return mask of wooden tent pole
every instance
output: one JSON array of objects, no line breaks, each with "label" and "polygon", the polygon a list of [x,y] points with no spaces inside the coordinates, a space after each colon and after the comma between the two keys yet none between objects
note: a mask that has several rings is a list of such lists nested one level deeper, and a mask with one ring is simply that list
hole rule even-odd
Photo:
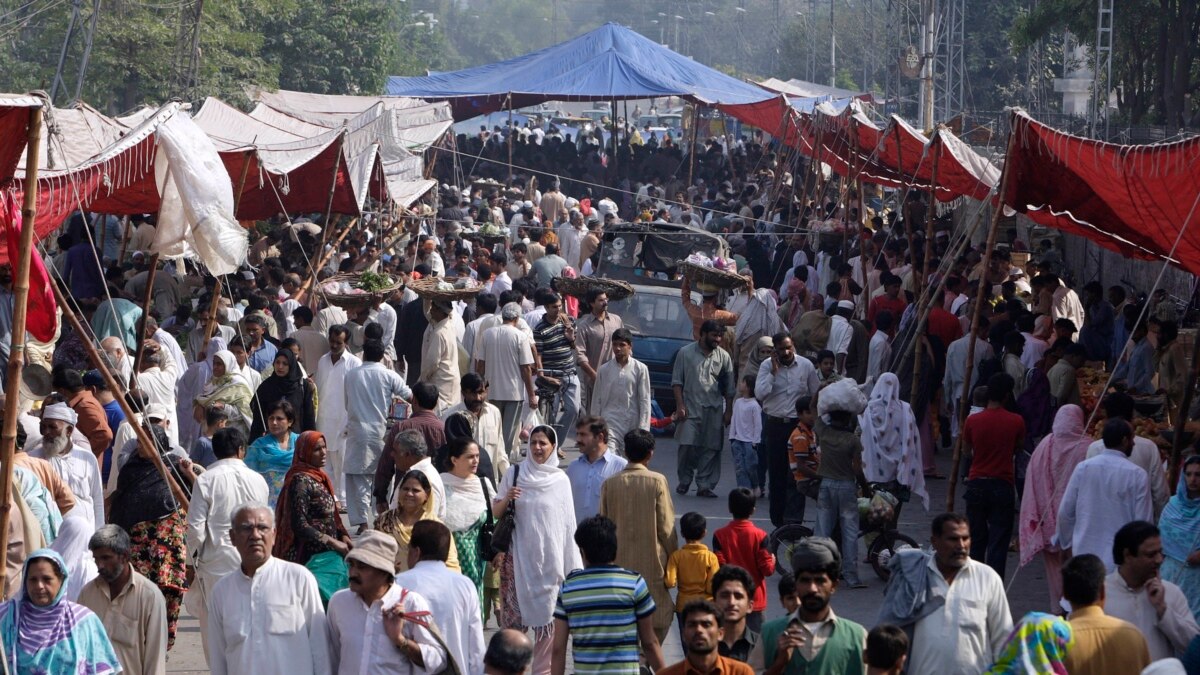
[{"label": "wooden tent pole", "polygon": [[[974,369],[974,358],[977,341],[975,337],[981,313],[981,308],[988,290],[986,273],[980,277],[972,313],[966,359],[963,388],[959,413],[960,433],[954,447],[951,474],[948,479],[946,510],[953,511],[954,500],[961,460],[963,439],[960,426],[965,423],[971,397],[971,381]],[[983,258],[984,262],[990,260],[996,244],[997,235],[1004,208],[1004,197],[1010,175],[1010,162],[1006,161],[1003,170],[996,203],[989,228]],[[1011,157],[1016,134],[1010,132],[1006,158]]]},{"label": "wooden tent pole", "polygon": [[507,98],[508,116],[508,130],[506,136],[506,143],[508,154],[508,177],[506,187],[511,187],[513,179],[513,144],[514,138],[512,100],[512,95],[510,91]]},{"label": "wooden tent pole", "polygon": [[[937,180],[939,164],[939,156],[936,151],[933,158],[930,185],[930,204],[927,212],[926,233],[924,245],[923,268],[919,283],[916,287],[916,291],[919,296],[924,286],[928,283],[930,264],[933,249],[934,225],[937,200],[936,196]],[[932,149],[938,137],[938,130],[936,126],[928,147]]]},{"label": "wooden tent pole", "polygon": [[699,103],[693,103],[692,109],[689,151],[688,187],[691,188],[694,184],[694,173],[696,154],[696,144],[698,131],[699,113]]},{"label": "wooden tent pole", "polygon": [[123,263],[127,252],[127,248],[132,236],[132,229],[128,216],[124,217],[124,224],[122,242],[119,254],[118,262]]},{"label": "wooden tent pole", "polygon": [[243,152],[243,166],[241,171],[237,189],[234,195],[234,214],[236,220],[240,206],[252,159],[255,151],[251,149]]},{"label": "wooden tent pole", "polygon": [[137,375],[140,371],[144,355],[145,339],[145,330],[146,320],[149,314],[153,298],[154,285],[157,271],[158,253],[154,253],[150,255],[147,279],[147,283],[142,300],[142,314],[137,323],[137,345],[129,386],[130,390],[138,390]]},{"label": "wooden tent pole", "polygon": [[26,174],[22,211],[22,226],[17,252],[9,251],[10,262],[14,263],[12,328],[10,354],[7,366],[3,427],[0,436],[0,588],[5,587],[12,498],[13,461],[16,443],[21,380],[24,365],[30,272],[38,197],[39,150],[43,124],[43,109],[38,107],[31,110],[27,135]]},{"label": "wooden tent pole", "polygon": [[[98,352],[93,341],[80,323],[74,312],[70,310],[66,299],[56,284],[51,284],[58,304],[64,309],[63,314],[77,334],[81,336],[81,342],[99,373],[104,379],[135,433],[139,442],[139,451],[142,456],[152,462],[169,487],[178,504],[186,512],[190,505],[187,495],[173,477],[163,461],[162,457],[156,449],[153,441],[142,425],[133,423],[136,413],[125,398],[126,389],[113,376]],[[7,526],[2,531],[7,532]]]},{"label": "wooden tent pole", "polygon": [[[216,329],[216,318],[220,300],[222,296],[222,276],[216,276],[212,297],[208,311],[208,322],[204,341],[201,346],[206,351],[208,346]],[[207,358],[211,358],[212,355],[205,352]]]},{"label": "wooden tent pole", "polygon": [[329,248],[328,250],[323,252],[316,266],[314,267],[312,275],[307,276],[297,294],[297,300],[303,303],[308,292],[317,281],[316,276],[319,272],[327,263],[331,256],[335,253],[342,242],[358,222],[358,218],[352,218]]},{"label": "wooden tent pole", "polygon": [[344,128],[338,138],[338,148],[335,159],[335,163],[328,196],[326,213],[322,225],[324,233],[331,216],[334,198],[336,193],[337,183],[337,179],[340,171],[342,159],[342,153],[345,138],[348,133]]}]

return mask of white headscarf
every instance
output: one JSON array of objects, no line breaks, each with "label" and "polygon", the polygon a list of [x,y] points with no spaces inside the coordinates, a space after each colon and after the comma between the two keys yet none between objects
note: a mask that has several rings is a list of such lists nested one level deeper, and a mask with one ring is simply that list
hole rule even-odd
[{"label": "white headscarf", "polygon": [[[544,463],[538,464],[531,453],[521,464],[516,483],[523,493],[516,501],[516,526],[512,551],[516,586],[522,624],[535,629],[535,635],[544,634],[552,622],[555,600],[563,581],[571,571],[582,568],[582,560],[573,538],[576,525],[570,482],[565,473],[558,469],[557,436],[549,426],[537,426],[530,433],[546,433],[554,447]],[[512,475],[515,465],[507,475]]]},{"label": "white headscarf", "polygon": [[[480,477],[473,473],[466,478],[461,478],[449,472],[443,472],[441,476],[446,494],[446,514],[442,521],[452,533],[465,531],[475,524],[488,506]],[[496,490],[489,485],[488,496],[495,496]]]},{"label": "white headscarf", "polygon": [[859,416],[862,433],[864,475],[869,482],[885,482],[896,480],[921,498],[928,510],[928,494],[925,487],[919,432],[911,406],[900,399],[900,382],[894,373],[883,373],[874,387],[866,408]]},{"label": "white headscarf", "polygon": [[68,566],[67,582],[68,588],[65,597],[72,602],[76,602],[84,586],[98,576],[98,570],[89,547],[89,542],[94,528],[89,519],[69,513],[63,520],[56,537],[48,547],[61,555]]},{"label": "white headscarf", "polygon": [[77,424],[78,417],[75,411],[65,403],[55,403],[44,408],[42,414],[42,420],[57,420],[65,422],[73,427]]}]

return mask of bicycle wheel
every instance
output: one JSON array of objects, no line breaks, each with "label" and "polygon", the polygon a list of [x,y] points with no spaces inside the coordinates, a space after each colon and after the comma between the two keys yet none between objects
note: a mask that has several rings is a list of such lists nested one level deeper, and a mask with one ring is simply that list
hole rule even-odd
[{"label": "bicycle wheel", "polygon": [[909,548],[918,548],[917,542],[910,537],[894,529],[880,532],[871,543],[868,549],[868,561],[879,578],[886,581],[890,578],[890,571],[887,566],[893,555],[897,551]]},{"label": "bicycle wheel", "polygon": [[804,539],[813,536],[813,530],[799,523],[790,523],[776,528],[768,537],[768,546],[770,551],[776,558],[776,568],[780,574],[792,574],[791,557],[796,544]]}]

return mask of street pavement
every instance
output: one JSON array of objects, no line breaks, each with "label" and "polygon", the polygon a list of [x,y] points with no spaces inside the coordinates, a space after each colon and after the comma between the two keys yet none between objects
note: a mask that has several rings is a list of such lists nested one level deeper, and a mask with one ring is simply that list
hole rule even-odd
[{"label": "street pavement", "polygon": [[[696,497],[694,485],[690,495],[681,496],[672,491],[678,483],[676,468],[677,447],[673,440],[660,438],[657,450],[649,468],[666,475],[671,486],[677,517],[692,510],[707,517],[710,546],[712,532],[730,522],[725,497],[736,485],[732,461],[727,447],[722,460],[721,479],[717,489],[718,499]],[[1014,620],[1031,611],[1046,611],[1050,609],[1043,567],[1037,560],[1018,570],[1018,554],[1009,553],[1005,583]],[[870,627],[874,624],[883,595],[884,584],[862,560],[865,555],[865,547],[859,542],[860,576],[868,587],[860,590],[838,589],[831,602],[837,614]],[[927,483],[930,494],[930,508],[926,512],[915,498],[902,508],[898,529],[923,545],[928,545],[931,519],[945,510],[948,480],[934,480]],[[168,673],[208,673],[200,642],[199,622],[185,612],[180,620],[176,644],[169,654]],[[768,599],[767,620],[784,615],[776,592],[779,575],[768,578]],[[678,632],[673,629],[664,645],[664,655],[668,664],[680,660],[682,655]],[[770,534],[772,528],[767,513],[767,502],[764,498],[753,518],[755,523]],[[949,476],[951,460],[948,451],[942,451],[936,459],[940,473]],[[806,510],[806,526],[815,527],[815,503],[810,502]],[[579,455],[568,448],[562,467]],[[494,623],[487,625],[485,639],[489,639],[497,628]],[[961,512],[964,507],[961,499],[962,489],[960,484],[956,508]]]}]

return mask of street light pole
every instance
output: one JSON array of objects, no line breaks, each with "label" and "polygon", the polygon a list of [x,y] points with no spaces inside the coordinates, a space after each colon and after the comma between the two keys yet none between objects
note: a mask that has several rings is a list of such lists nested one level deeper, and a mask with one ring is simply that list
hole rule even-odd
[{"label": "street light pole", "polygon": [[830,45],[831,53],[830,57],[831,61],[830,72],[830,87],[836,87],[836,36],[834,28],[834,0],[830,1]]}]

